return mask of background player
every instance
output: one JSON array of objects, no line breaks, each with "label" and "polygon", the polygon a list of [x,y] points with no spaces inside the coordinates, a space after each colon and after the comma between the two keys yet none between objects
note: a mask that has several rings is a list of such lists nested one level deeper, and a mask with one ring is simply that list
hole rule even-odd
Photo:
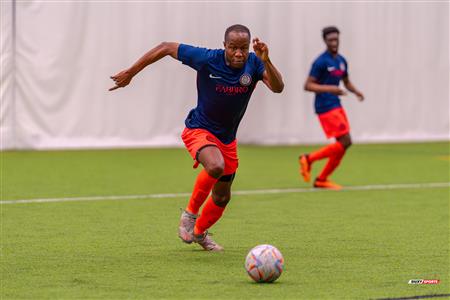
[{"label": "background player", "polygon": [[346,59],[338,53],[339,41],[339,29],[333,26],[323,28],[322,36],[327,48],[314,62],[308,77],[304,85],[304,89],[315,93],[315,111],[318,115],[321,124],[327,138],[336,138],[336,142],[309,154],[301,155],[299,159],[301,176],[302,175],[305,182],[309,182],[311,174],[311,167],[314,162],[328,157],[328,161],[322,171],[314,182],[314,187],[320,188],[337,189],[341,189],[342,187],[328,179],[328,178],[340,163],[347,150],[352,144],[348,119],[338,96],[344,95],[347,93],[339,87],[340,81],[343,80],[346,89],[355,94],[359,101],[363,101],[365,96],[353,85],[349,78],[348,71],[348,65]]},{"label": "background player", "polygon": [[[186,127],[182,134],[182,138],[194,161],[194,167],[201,163],[204,168],[197,177],[190,200],[180,219],[178,235],[186,243],[196,242],[206,250],[221,251],[223,247],[214,242],[207,233],[208,229],[219,220],[231,196],[231,187],[238,164],[236,132],[247,107],[250,97],[258,81],[262,80],[273,92],[280,93],[284,87],[281,75],[269,59],[269,51],[267,45],[256,38],[252,42],[255,53],[249,53],[251,38],[249,29],[243,25],[235,24],[226,30],[224,38],[224,49],[209,49],[171,42],[165,42],[152,49],[137,61],[133,66],[111,77],[116,84],[110,90],[128,85],[133,77],[147,66],[168,55],[197,70],[197,86],[198,98],[197,107],[190,111],[185,121]],[[198,213],[200,208],[208,197],[200,217]],[[208,198],[211,191],[212,195]]]}]

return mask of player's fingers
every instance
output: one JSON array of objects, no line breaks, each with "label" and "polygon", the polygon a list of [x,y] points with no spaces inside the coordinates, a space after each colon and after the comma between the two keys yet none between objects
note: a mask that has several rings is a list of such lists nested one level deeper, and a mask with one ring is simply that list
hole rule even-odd
[{"label": "player's fingers", "polygon": [[264,45],[264,44],[258,41],[258,42],[255,43],[254,46],[255,47],[260,50],[262,50]]},{"label": "player's fingers", "polygon": [[109,89],[109,91],[112,91],[120,87],[117,85]]}]

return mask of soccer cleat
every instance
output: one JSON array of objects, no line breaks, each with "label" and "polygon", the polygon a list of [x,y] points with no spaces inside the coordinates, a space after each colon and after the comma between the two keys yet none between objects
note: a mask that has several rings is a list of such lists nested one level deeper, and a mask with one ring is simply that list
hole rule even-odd
[{"label": "soccer cleat", "polygon": [[204,250],[209,251],[219,252],[224,250],[225,249],[214,241],[212,239],[210,235],[206,230],[205,233],[197,235],[193,234],[193,242],[197,243],[201,246],[202,246]]},{"label": "soccer cleat", "polygon": [[308,155],[306,154],[304,154],[299,157],[300,171],[300,173],[302,176],[305,182],[310,182],[311,174],[311,164],[308,159]]},{"label": "soccer cleat", "polygon": [[342,186],[333,182],[329,180],[322,180],[316,179],[314,183],[314,187],[317,188],[321,188],[335,190],[341,190],[342,188]]},{"label": "soccer cleat", "polygon": [[185,210],[183,210],[180,220],[178,231],[178,235],[182,241],[189,244],[193,242],[193,231],[195,224],[198,215],[197,215],[190,213]]}]

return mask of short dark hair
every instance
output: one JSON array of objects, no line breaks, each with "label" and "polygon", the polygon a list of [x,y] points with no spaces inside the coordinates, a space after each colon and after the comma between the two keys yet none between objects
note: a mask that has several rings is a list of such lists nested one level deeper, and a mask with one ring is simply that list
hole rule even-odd
[{"label": "short dark hair", "polygon": [[337,33],[339,34],[340,32],[338,28],[334,26],[330,26],[323,28],[322,32],[322,36],[325,41],[326,36],[331,33]]},{"label": "short dark hair", "polygon": [[231,26],[226,29],[224,37],[224,41],[226,41],[229,33],[233,31],[236,32],[244,32],[248,34],[249,38],[249,40],[251,36],[250,31],[246,26],[240,24],[236,24]]}]

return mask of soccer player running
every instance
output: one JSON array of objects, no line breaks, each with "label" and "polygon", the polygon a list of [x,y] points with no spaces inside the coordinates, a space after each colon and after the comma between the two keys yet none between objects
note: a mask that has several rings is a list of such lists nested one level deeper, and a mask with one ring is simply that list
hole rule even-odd
[{"label": "soccer player running", "polygon": [[304,154],[299,157],[300,169],[301,174],[305,182],[309,182],[311,175],[311,167],[314,162],[328,157],[328,162],[314,182],[314,187],[339,190],[343,187],[331,181],[329,177],[338,166],[346,152],[352,143],[349,123],[339,97],[347,93],[338,86],[342,79],[346,89],[355,94],[359,101],[363,101],[365,96],[353,85],[349,78],[347,61],[343,56],[338,53],[339,41],[339,31],[335,26],[323,28],[322,35],[327,48],[313,63],[311,70],[304,86],[304,89],[315,93],[315,111],[318,115],[321,124],[327,138],[335,138],[336,142],[309,154]]},{"label": "soccer player running", "polygon": [[[128,85],[133,77],[147,66],[168,55],[197,71],[197,89],[198,95],[197,106],[190,111],[185,121],[185,128],[181,137],[194,162],[194,169],[201,163],[203,168],[196,179],[191,197],[180,219],[178,234],[184,243],[197,243],[208,251],[220,251],[224,248],[213,241],[207,230],[220,219],[231,196],[231,187],[238,165],[236,133],[240,122],[245,112],[252,93],[258,81],[262,80],[269,89],[276,93],[282,92],[284,85],[281,74],[270,61],[268,46],[257,38],[252,41],[249,29],[242,25],[236,24],[226,29],[224,40],[224,49],[209,49],[171,42],[164,42],[149,51],[129,68],[111,77],[116,85],[109,90],[114,90]],[[250,42],[255,53],[249,53]],[[204,205],[200,216],[198,210]]]}]

